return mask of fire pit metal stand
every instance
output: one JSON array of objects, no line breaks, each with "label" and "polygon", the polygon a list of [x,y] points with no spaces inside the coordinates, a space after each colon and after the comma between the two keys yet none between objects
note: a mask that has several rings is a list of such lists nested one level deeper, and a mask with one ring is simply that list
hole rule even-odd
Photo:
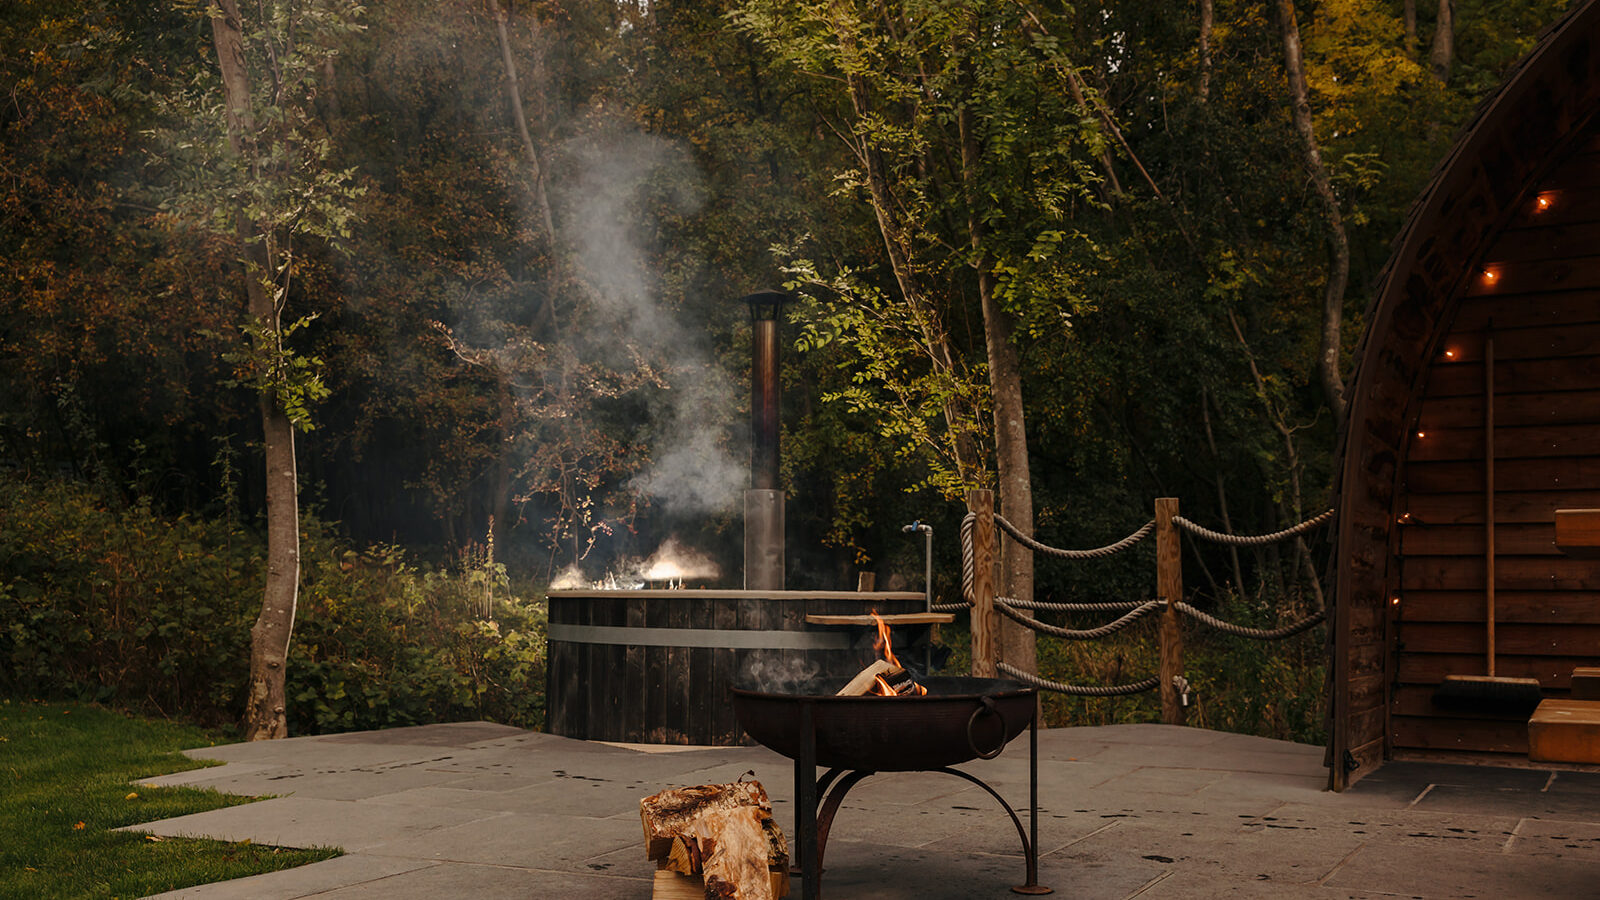
[{"label": "fire pit metal stand", "polygon": [[[795,850],[802,878],[802,900],[821,900],[820,879],[827,838],[835,816],[849,790],[877,772],[865,769],[830,768],[820,779],[816,777],[815,699],[800,699],[798,712],[801,739],[795,761]],[[1037,706],[1029,720],[1029,829],[1025,832],[1018,814],[1001,795],[985,782],[969,773],[947,766],[921,770],[953,775],[980,787],[1002,805],[1016,827],[1025,857],[1026,879],[1024,884],[1010,888],[1017,894],[1038,895],[1053,893],[1053,888],[1037,884],[1038,820]],[[994,759],[1004,747],[1004,743],[988,751],[972,748],[977,758]],[[995,712],[991,701],[973,713],[973,723],[985,712]],[[973,740],[969,723],[968,740]]]}]

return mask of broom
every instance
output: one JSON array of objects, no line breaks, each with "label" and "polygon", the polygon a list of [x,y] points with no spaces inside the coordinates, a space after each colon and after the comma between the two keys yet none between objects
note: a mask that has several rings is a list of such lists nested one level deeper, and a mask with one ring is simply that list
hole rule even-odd
[{"label": "broom", "polygon": [[1495,545],[1494,354],[1493,338],[1486,333],[1484,352],[1485,379],[1486,555],[1486,599],[1487,675],[1447,675],[1436,690],[1433,701],[1439,707],[1527,715],[1544,699],[1538,679],[1496,676]]}]

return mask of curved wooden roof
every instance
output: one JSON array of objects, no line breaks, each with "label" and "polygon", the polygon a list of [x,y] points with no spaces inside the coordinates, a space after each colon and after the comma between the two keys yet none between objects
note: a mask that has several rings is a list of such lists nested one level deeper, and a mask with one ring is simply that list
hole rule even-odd
[{"label": "curved wooden roof", "polygon": [[1343,788],[1348,772],[1360,773],[1382,761],[1383,715],[1386,578],[1393,550],[1393,518],[1409,433],[1431,361],[1495,239],[1533,202],[1534,187],[1571,152],[1600,114],[1600,0],[1580,0],[1542,39],[1497,93],[1483,103],[1440,166],[1407,218],[1368,311],[1347,393],[1349,409],[1336,459],[1337,534],[1331,725],[1333,787]]}]

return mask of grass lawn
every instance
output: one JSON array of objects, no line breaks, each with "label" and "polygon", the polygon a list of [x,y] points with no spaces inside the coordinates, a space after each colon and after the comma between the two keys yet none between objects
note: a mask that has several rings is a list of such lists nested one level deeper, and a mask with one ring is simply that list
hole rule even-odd
[{"label": "grass lawn", "polygon": [[139,718],[91,705],[46,703],[8,699],[0,701],[0,775],[6,787],[0,800],[0,898],[135,898],[168,890],[292,867],[336,856],[335,850],[304,851],[203,840],[163,839],[111,830],[123,826],[250,802],[248,798],[186,788],[147,788],[130,785],[134,779],[202,767],[176,751],[214,742],[204,731],[188,726]]}]

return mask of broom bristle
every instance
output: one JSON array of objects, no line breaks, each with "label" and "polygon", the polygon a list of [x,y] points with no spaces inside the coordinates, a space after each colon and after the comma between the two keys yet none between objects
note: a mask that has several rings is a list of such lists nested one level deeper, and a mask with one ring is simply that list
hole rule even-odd
[{"label": "broom bristle", "polygon": [[1538,679],[1497,676],[1469,676],[1453,675],[1445,677],[1438,687],[1433,698],[1435,705],[1447,709],[1510,713],[1531,713],[1544,698]]}]

